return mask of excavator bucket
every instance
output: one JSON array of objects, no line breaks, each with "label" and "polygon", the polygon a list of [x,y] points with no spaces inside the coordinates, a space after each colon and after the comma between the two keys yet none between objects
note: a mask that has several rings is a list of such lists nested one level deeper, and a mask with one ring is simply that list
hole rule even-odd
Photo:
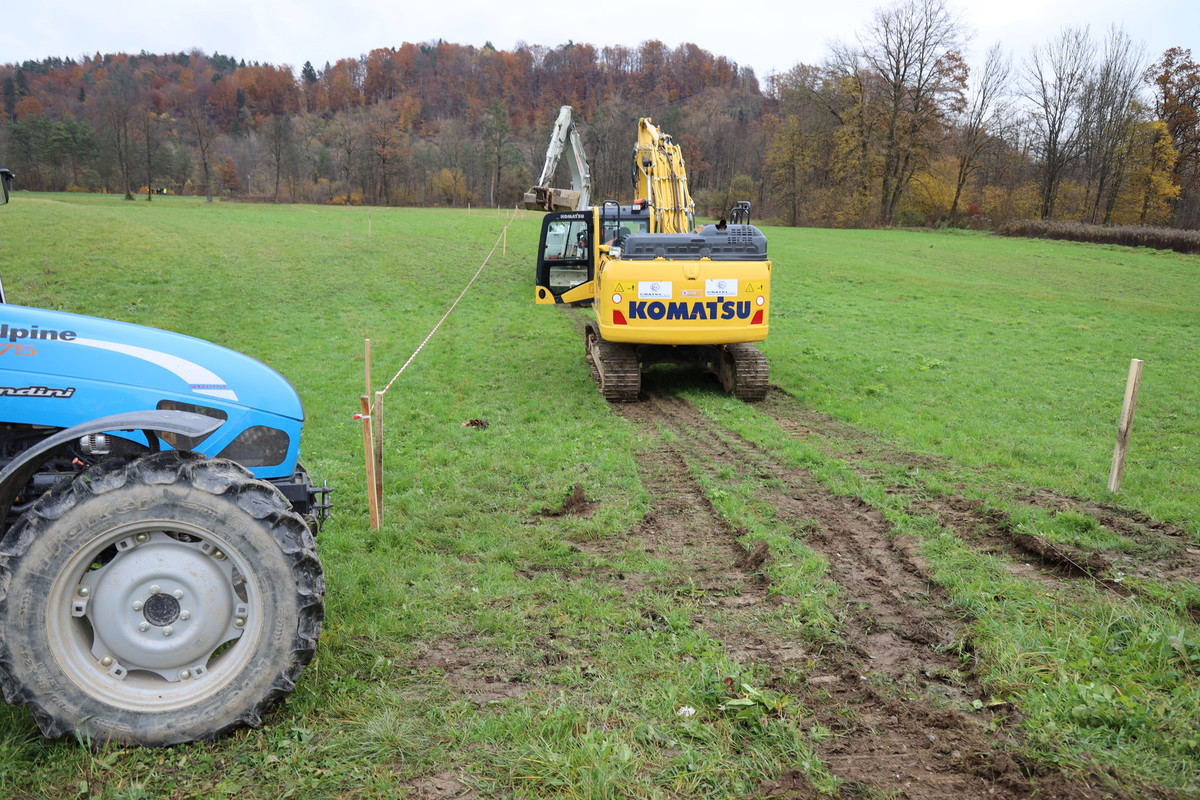
[{"label": "excavator bucket", "polygon": [[541,186],[535,186],[524,194],[524,207],[529,210],[546,211],[554,212],[576,210],[580,195],[580,191]]}]

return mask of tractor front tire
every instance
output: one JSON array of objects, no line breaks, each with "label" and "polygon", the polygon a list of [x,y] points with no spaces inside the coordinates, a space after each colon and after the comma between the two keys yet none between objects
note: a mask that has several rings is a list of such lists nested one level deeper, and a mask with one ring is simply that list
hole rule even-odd
[{"label": "tractor front tire", "polygon": [[300,672],[313,656],[323,617],[324,580],[312,533],[277,490],[232,461],[172,451],[104,463],[41,497],[0,541],[0,686],[8,703],[28,705],[42,732],[53,739],[71,733],[94,746],[112,743],[159,746],[216,738],[239,726],[259,726],[264,709],[291,693]]}]

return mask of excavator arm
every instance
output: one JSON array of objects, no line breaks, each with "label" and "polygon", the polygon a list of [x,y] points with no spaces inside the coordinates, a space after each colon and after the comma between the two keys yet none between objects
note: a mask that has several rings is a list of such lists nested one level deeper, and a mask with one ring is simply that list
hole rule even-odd
[{"label": "excavator arm", "polygon": [[652,123],[651,118],[640,118],[638,128],[638,137],[634,155],[634,171],[635,197],[646,199],[649,205],[652,233],[691,233],[694,225],[694,204],[688,188],[686,169],[681,151],[670,135],[664,133]]},{"label": "excavator arm", "polygon": [[[542,172],[537,184],[524,194],[525,209],[545,211],[561,211],[584,210],[590,206],[591,176],[581,138],[572,119],[572,107],[564,104],[560,109],[551,138]],[[571,177],[571,189],[554,188],[550,186],[562,155],[566,155]]]}]

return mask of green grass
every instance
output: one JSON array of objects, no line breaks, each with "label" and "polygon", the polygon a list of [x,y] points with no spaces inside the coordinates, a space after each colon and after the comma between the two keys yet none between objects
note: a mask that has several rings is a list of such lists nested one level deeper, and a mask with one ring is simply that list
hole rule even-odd
[{"label": "green grass", "polygon": [[[1006,240],[974,234],[923,235],[903,232],[806,230],[773,232],[770,250],[778,268],[772,336],[765,348],[771,358],[773,379],[807,405],[902,442],[917,452],[946,455],[965,467],[983,469],[994,482],[1052,488],[1068,494],[1131,505],[1199,534],[1200,478],[1194,456],[1200,421],[1193,408],[1195,378],[1200,368],[1200,258],[1173,253],[1033,240]],[[1109,497],[1106,487],[1129,362],[1140,357],[1145,365],[1130,451],[1120,498]]]},{"label": "green grass", "polygon": [[[726,676],[754,685],[764,677],[758,664],[740,662],[691,621],[692,599],[647,588],[630,594],[603,576],[612,565],[578,547],[631,529],[650,507],[635,461],[656,440],[613,413],[591,385],[573,317],[532,304],[531,272],[538,217],[522,214],[466,299],[386,395],[385,525],[368,528],[357,406],[364,389],[363,339],[372,339],[374,389],[380,389],[423,340],[502,234],[507,213],[211,204],[180,197],[128,203],[115,197],[18,193],[0,212],[0,267],[10,301],[152,324],[213,340],[264,360],[292,379],[307,406],[304,463],[337,489],[335,515],[319,539],[328,582],[327,620],[317,657],[288,703],[260,731],[245,731],[213,745],[96,752],[40,739],[27,711],[0,706],[0,797],[250,797],[417,797],[419,781],[448,770],[487,797],[743,797],[783,769],[801,768],[814,787],[833,793],[839,783],[816,758],[798,701],[767,724],[750,726],[721,709]],[[1163,785],[1194,792],[1200,746],[1189,726],[1200,710],[1198,627],[1181,612],[1195,586],[1150,582],[1142,595],[1123,599],[1089,588],[1048,596],[926,518],[910,513],[909,499],[924,492],[964,494],[1011,513],[1016,523],[1057,541],[1114,551],[1131,546],[1079,514],[1027,509],[1018,500],[1032,488],[1125,505],[1181,527],[1200,542],[1200,426],[1195,413],[1200,257],[968,235],[773,229],[772,381],[806,406],[875,434],[889,447],[942,459],[943,467],[916,470],[881,462],[879,478],[856,468],[855,445],[829,437],[788,438],[761,412],[703,388],[685,392],[705,414],[843,494],[860,497],[884,511],[899,535],[917,536],[954,605],[969,620],[986,685],[1021,709],[1035,759],[1072,769],[1110,763],[1122,786]],[[836,640],[836,614],[822,563],[764,506],[753,481],[691,465],[697,481],[743,539],[770,542],[772,589],[798,600],[765,625],[818,644]],[[1147,361],[1123,492],[1114,498],[1104,490],[1129,358]],[[680,586],[689,577],[666,560],[627,552],[612,562]],[[465,696],[457,684],[465,670],[518,678],[484,703]],[[577,482],[597,506],[589,517],[548,517]],[[437,663],[428,652],[457,654],[461,663]]]}]

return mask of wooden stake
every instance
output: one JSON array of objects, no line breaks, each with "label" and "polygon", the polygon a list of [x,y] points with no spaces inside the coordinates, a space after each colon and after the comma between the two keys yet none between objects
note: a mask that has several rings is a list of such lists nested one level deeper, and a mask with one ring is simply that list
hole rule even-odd
[{"label": "wooden stake", "polygon": [[370,395],[372,391],[371,358],[371,339],[365,339],[365,352],[364,356],[365,368],[365,394]]},{"label": "wooden stake", "polygon": [[1143,362],[1139,359],[1132,359],[1130,365],[1113,458],[1108,484],[1108,491],[1114,493],[1119,492],[1123,475],[1124,466],[1140,384]]},{"label": "wooden stake", "polygon": [[381,519],[383,512],[383,485],[384,481],[383,460],[383,404],[384,392],[378,390],[374,395],[374,401],[372,415],[374,447],[376,466],[374,489],[377,497],[377,503]]},{"label": "wooden stake", "polygon": [[362,395],[361,400],[364,453],[368,488],[368,497],[370,525],[372,530],[379,530],[381,526],[381,513],[377,491],[376,456],[374,450],[374,438],[372,430],[371,408],[367,395]]}]

